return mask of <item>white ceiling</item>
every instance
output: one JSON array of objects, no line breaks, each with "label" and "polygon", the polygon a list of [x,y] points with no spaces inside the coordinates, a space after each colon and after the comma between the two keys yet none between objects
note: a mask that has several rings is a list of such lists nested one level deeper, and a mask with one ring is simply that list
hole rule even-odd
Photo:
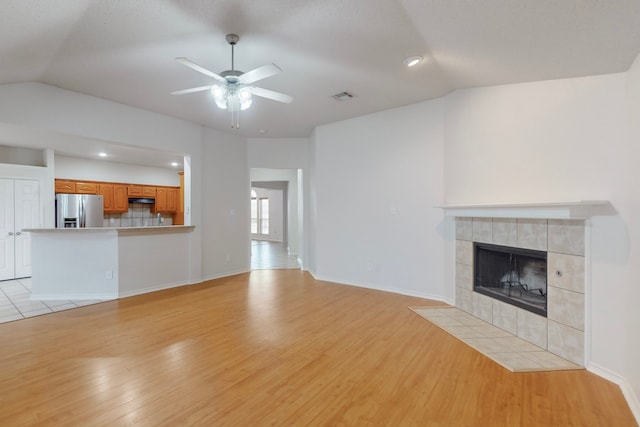
[{"label": "white ceiling", "polygon": [[[640,0],[172,0],[2,0],[0,7],[0,84],[36,81],[192,121],[213,128],[252,137],[307,137],[315,126],[438,97],[456,89],[470,87],[621,72],[627,70],[640,50]],[[211,79],[177,63],[174,58],[184,56],[217,73],[230,68],[230,50],[224,35],[233,32],[242,37],[235,50],[235,68],[245,71],[273,62],[284,71],[255,85],[294,96],[292,105],[255,97],[252,108],[240,114],[240,130],[232,130],[229,112],[216,108],[208,91],[172,97],[169,92],[211,83]],[[403,58],[421,54],[427,61],[410,69],[403,66]],[[348,101],[335,101],[331,96],[345,90],[356,96]]]}]

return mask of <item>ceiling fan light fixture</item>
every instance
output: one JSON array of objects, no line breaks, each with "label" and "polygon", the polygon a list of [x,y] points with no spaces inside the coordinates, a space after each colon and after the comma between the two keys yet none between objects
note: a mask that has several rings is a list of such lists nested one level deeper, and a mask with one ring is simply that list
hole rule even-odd
[{"label": "ceiling fan light fixture", "polygon": [[241,88],[237,91],[237,95],[239,99],[240,104],[240,108],[241,110],[245,110],[249,108],[251,106],[252,102],[252,92],[251,87],[247,86]]},{"label": "ceiling fan light fixture", "polygon": [[214,98],[216,104],[219,108],[223,109],[227,109],[228,105],[228,101],[227,100],[228,96],[228,92],[226,86],[215,85],[211,88],[211,92]]},{"label": "ceiling fan light fixture", "polygon": [[291,103],[293,98],[284,94],[252,85],[253,83],[277,74],[282,71],[278,66],[272,63],[257,68],[245,73],[234,68],[234,46],[239,42],[239,36],[235,34],[227,34],[226,39],[231,47],[231,70],[227,70],[217,74],[183,57],[175,58],[178,62],[190,68],[215,80],[217,83],[172,92],[172,95],[179,95],[205,91],[210,91],[217,106],[221,109],[228,110],[231,114],[232,128],[239,129],[239,112],[248,109],[252,104],[253,95],[284,103]]},{"label": "ceiling fan light fixture", "polygon": [[412,56],[407,58],[402,62],[408,67],[412,67],[422,62],[425,59],[421,56]]}]

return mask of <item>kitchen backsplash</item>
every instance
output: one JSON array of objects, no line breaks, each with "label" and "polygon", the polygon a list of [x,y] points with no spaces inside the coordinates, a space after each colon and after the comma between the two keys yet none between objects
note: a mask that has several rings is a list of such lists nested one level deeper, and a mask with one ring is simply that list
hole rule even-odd
[{"label": "kitchen backsplash", "polygon": [[[157,214],[151,214],[149,204],[130,203],[128,211],[126,213],[118,214],[104,214],[104,227],[134,227],[159,226]],[[161,214],[163,226],[173,225],[172,214]]]}]

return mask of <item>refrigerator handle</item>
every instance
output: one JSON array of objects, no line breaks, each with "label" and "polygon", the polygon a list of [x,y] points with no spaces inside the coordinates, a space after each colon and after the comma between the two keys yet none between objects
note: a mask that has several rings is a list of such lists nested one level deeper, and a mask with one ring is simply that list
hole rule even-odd
[{"label": "refrigerator handle", "polygon": [[85,198],[81,196],[80,195],[79,206],[79,210],[80,210],[79,214],[79,218],[80,222],[79,227],[83,228],[86,226],[85,209]]}]

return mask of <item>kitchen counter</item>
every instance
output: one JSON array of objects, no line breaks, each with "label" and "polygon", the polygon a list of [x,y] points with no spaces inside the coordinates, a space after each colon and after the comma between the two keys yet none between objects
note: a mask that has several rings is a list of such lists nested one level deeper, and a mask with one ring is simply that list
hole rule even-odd
[{"label": "kitchen counter", "polygon": [[132,227],[98,227],[76,228],[47,228],[25,229],[22,231],[29,232],[44,233],[65,232],[109,231],[128,232],[165,232],[188,231],[194,230],[195,226],[189,225],[171,225],[167,226],[154,226]]},{"label": "kitchen counter", "polygon": [[32,237],[32,300],[68,300],[115,299],[183,285],[191,283],[190,273],[191,269],[190,245],[194,226],[171,226],[28,229]]}]

